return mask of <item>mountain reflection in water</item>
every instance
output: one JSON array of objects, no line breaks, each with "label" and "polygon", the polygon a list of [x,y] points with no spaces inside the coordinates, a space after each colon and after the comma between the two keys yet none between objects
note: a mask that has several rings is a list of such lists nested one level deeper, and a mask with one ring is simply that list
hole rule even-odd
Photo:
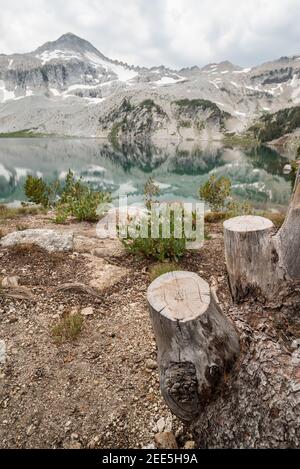
[{"label": "mountain reflection in water", "polygon": [[115,199],[120,191],[128,193],[130,203],[142,202],[144,186],[150,176],[160,185],[162,199],[175,200],[198,200],[199,187],[213,174],[226,176],[231,178],[235,195],[244,200],[251,200],[254,205],[264,208],[268,208],[287,204],[290,196],[291,188],[289,177],[283,174],[283,167],[287,162],[287,158],[267,147],[244,150],[237,148],[226,148],[216,141],[198,144],[191,142],[178,143],[164,142],[159,146],[149,145],[130,145],[120,144],[117,148],[95,139],[78,139],[39,138],[35,139],[0,139],[0,202],[24,201],[23,185],[27,174],[32,174],[45,178],[48,182],[57,178],[63,179],[69,169],[91,184],[94,188],[111,191]]}]

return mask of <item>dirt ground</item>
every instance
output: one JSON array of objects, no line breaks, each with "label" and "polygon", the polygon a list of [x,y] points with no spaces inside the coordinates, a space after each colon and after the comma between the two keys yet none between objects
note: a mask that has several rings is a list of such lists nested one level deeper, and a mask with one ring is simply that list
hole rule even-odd
[{"label": "dirt ground", "polygon": [[[54,288],[64,283],[73,282],[89,283],[93,273],[89,267],[85,252],[49,254],[35,246],[25,250],[12,248],[0,250],[0,277],[20,276],[19,284],[27,287],[34,296],[34,301],[23,301],[0,297],[0,337],[6,344],[6,364],[0,367],[0,447],[5,448],[130,448],[143,447],[153,443],[153,439],[158,430],[157,422],[164,418],[177,437],[180,445],[191,439],[188,430],[169,412],[160,396],[155,344],[146,302],[146,293],[149,282],[148,270],[152,262],[138,260],[127,254],[114,243],[95,240],[95,226],[83,223],[60,228],[66,230],[73,230],[78,236],[81,251],[84,244],[88,245],[87,251],[101,243],[106,268],[113,269],[118,266],[124,269],[124,275],[119,276],[95,298],[81,293],[57,292]],[[220,227],[211,225],[213,240],[207,241],[203,250],[188,255],[180,264],[180,269],[187,269],[199,273],[209,281],[212,274],[218,283],[221,297],[229,299],[226,278]],[[52,335],[53,328],[60,318],[71,311],[80,311],[91,305],[94,313],[84,319],[83,329],[76,341],[57,344]],[[48,216],[23,217],[21,229],[30,228],[53,227]],[[20,228],[20,220],[8,220],[0,227],[4,235]]]},{"label": "dirt ground", "polygon": [[[224,312],[233,320],[239,332],[241,341],[241,355],[236,366],[232,383],[222,397],[207,408],[194,432],[172,416],[160,395],[155,343],[146,300],[151,262],[135,258],[125,252],[119,241],[101,240],[96,236],[96,226],[88,223],[70,223],[65,226],[52,225],[51,215],[35,215],[16,220],[7,220],[0,225],[1,235],[28,228],[46,228],[74,233],[74,252],[48,254],[38,247],[21,248],[0,248],[0,278],[18,276],[20,285],[32,294],[32,299],[24,301],[5,297],[0,289],[0,360],[4,342],[6,360],[0,367],[0,448],[144,448],[153,446],[155,434],[161,431],[173,431],[181,448],[194,437],[201,447],[223,447],[225,440],[227,447],[237,447],[236,435],[244,435],[240,443],[242,447],[294,447],[299,445],[299,424],[294,401],[300,398],[300,370],[299,321],[292,321],[285,315],[257,304],[251,300],[239,306],[232,304],[228,286],[221,224],[207,224],[210,237],[201,250],[188,253],[180,262],[178,268],[196,272],[215,288]],[[92,308],[84,319],[83,328],[76,340],[58,343],[53,334],[53,329],[67,314],[82,313],[84,308]],[[82,292],[57,290],[62,284],[79,282],[93,288],[97,296]],[[212,433],[205,430],[209,423],[219,429]],[[220,413],[227,416],[221,427],[219,423]],[[266,429],[264,436],[258,429]],[[276,435],[272,433],[276,423]],[[240,397],[235,400],[237,390]]]}]

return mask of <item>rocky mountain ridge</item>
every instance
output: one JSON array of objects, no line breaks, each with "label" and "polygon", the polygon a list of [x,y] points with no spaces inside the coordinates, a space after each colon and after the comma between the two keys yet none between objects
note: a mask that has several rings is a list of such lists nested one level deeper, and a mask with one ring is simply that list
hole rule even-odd
[{"label": "rocky mountain ridge", "polygon": [[[226,132],[243,132],[254,124],[266,113],[275,113],[286,108],[297,107],[300,103],[300,56],[286,57],[256,67],[244,69],[227,61],[202,67],[185,68],[178,71],[169,69],[162,66],[149,68],[131,66],[108,58],[88,42],[69,32],[53,42],[49,42],[28,54],[0,55],[0,134],[29,129],[47,134],[130,139],[148,139],[173,138],[177,140],[188,139],[221,139]],[[124,111],[124,103],[130,103],[130,108]]]}]

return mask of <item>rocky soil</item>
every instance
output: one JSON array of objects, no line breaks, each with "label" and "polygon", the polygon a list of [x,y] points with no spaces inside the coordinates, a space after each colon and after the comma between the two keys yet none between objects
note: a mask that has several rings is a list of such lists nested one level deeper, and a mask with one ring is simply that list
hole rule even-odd
[{"label": "rocky soil", "polygon": [[[0,248],[0,277],[19,277],[19,284],[27,289],[34,298],[23,301],[0,295],[0,448],[132,448],[174,445],[174,434],[179,447],[194,447],[193,435],[202,446],[221,446],[221,440],[214,440],[209,434],[205,422],[192,433],[191,429],[182,425],[167,409],[160,395],[155,343],[146,302],[146,292],[149,282],[150,261],[136,259],[126,254],[118,241],[100,240],[96,237],[95,225],[72,223],[55,229],[74,233],[74,250],[70,252],[50,253],[36,246]],[[282,359],[282,349],[289,364],[287,375],[300,379],[296,329],[284,327],[278,315],[266,324],[267,317],[252,304],[238,308],[232,307],[226,276],[221,225],[209,224],[211,237],[201,251],[188,254],[180,263],[180,269],[187,269],[198,273],[217,289],[219,299],[226,313],[232,317],[242,335],[242,356],[238,367],[243,371],[243,358],[252,359],[256,352],[249,347],[249,338],[255,334],[271,336],[277,343],[272,360]],[[54,327],[63,316],[80,312],[84,316],[83,330],[74,342],[57,343],[52,332]],[[22,221],[22,228],[54,228],[48,215],[26,216]],[[80,282],[97,292],[94,296],[81,292],[56,290],[63,284]],[[0,228],[3,235],[15,231],[20,221],[8,220]]]},{"label": "rocky soil", "polygon": [[[126,254],[118,241],[102,241],[96,238],[95,226],[83,223],[59,228],[65,231],[75,231],[75,252],[65,253],[49,253],[35,246],[1,248],[0,253],[0,274],[1,278],[18,276],[20,285],[25,286],[35,296],[32,302],[0,297],[0,340],[5,344],[6,358],[0,366],[0,439],[2,448],[110,448],[142,447],[153,444],[155,434],[162,431],[175,433],[180,447],[192,439],[190,434],[165,406],[160,395],[156,359],[156,348],[145,298],[149,281],[148,270],[151,263],[134,259]],[[208,242],[203,252],[186,258],[183,262],[183,267],[199,272],[207,278],[211,276],[212,256],[218,267],[213,269],[226,288],[224,265],[217,260],[222,250],[218,233],[217,238]],[[52,329],[66,313],[79,311],[84,313],[84,326],[82,332],[75,342],[68,342],[57,345],[52,335]],[[79,282],[97,288],[98,297],[93,297],[81,293],[57,292],[54,288],[69,282]],[[23,218],[22,228],[54,228],[46,215]],[[7,221],[1,228],[3,234],[16,231],[16,220]]]}]

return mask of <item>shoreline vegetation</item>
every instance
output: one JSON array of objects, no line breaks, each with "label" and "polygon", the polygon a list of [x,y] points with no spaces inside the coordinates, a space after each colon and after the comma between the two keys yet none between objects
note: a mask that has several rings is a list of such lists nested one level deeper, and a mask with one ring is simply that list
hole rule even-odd
[{"label": "shoreline vegetation", "polygon": [[[186,138],[176,139],[177,143],[189,142],[200,143],[205,143],[209,142],[214,143],[218,143],[224,147],[232,148],[233,147],[248,149],[255,148],[262,146],[285,150],[287,148],[298,147],[300,144],[300,139],[288,135],[273,141],[264,141],[248,133],[240,134],[231,132],[224,133],[222,140],[212,138],[208,139],[198,138]],[[25,129],[23,130],[8,132],[0,132],[0,139],[37,139],[42,138],[49,139],[53,138],[57,139],[96,140],[112,143],[113,147],[117,139],[112,140],[110,137],[96,136],[84,136],[68,135],[50,134],[36,131],[33,129]],[[167,141],[174,141],[171,135],[169,138],[156,138],[153,144],[159,146],[157,143]]]}]

